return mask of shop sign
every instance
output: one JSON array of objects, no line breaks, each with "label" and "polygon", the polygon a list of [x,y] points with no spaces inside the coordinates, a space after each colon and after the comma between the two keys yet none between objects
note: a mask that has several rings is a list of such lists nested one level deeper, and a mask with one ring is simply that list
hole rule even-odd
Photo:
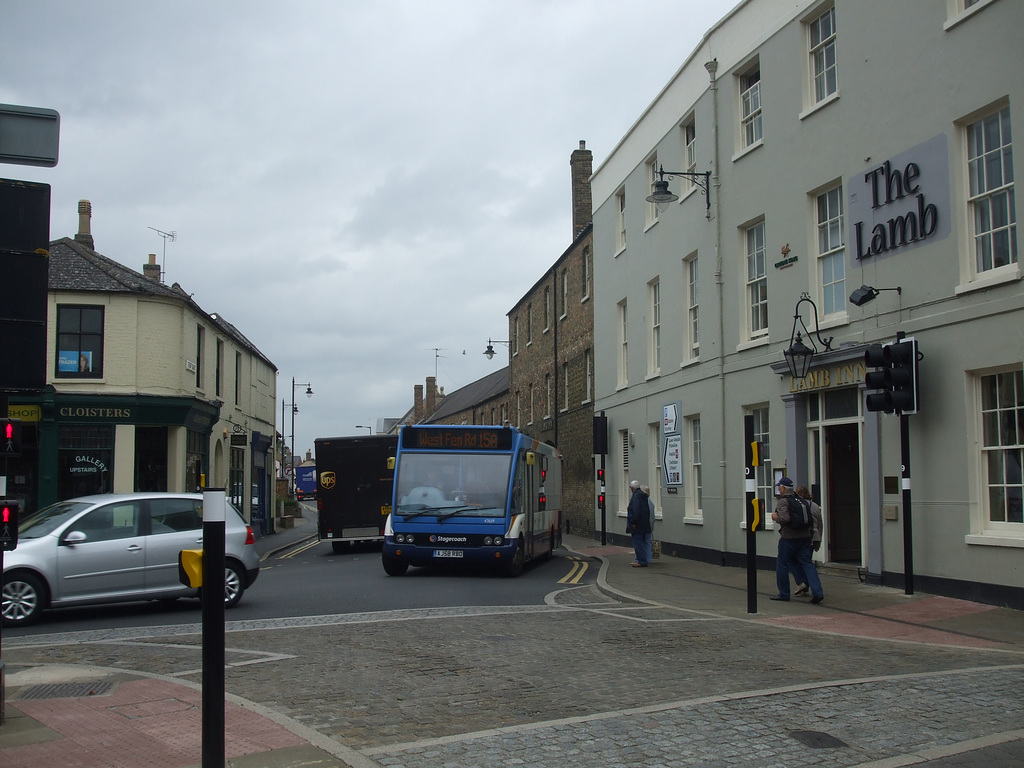
[{"label": "shop sign", "polygon": [[861,383],[864,379],[866,367],[863,361],[839,364],[829,367],[823,367],[811,370],[805,378],[801,379],[790,378],[790,393],[845,387]]},{"label": "shop sign", "polygon": [[848,180],[849,218],[852,223],[854,266],[862,266],[863,259],[887,256],[931,241],[944,239],[950,232],[950,204],[947,141],[945,133],[872,167]]},{"label": "shop sign", "polygon": [[74,475],[93,474],[102,474],[108,471],[106,464],[98,457],[86,454],[79,454],[74,457],[73,464],[69,467],[69,472]]}]

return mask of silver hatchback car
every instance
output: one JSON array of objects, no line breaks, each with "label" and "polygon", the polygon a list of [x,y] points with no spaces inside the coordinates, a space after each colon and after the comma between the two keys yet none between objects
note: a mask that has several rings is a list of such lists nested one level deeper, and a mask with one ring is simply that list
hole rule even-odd
[{"label": "silver hatchback car", "polygon": [[[4,626],[24,626],[38,619],[43,608],[144,600],[166,600],[198,596],[199,590],[186,587],[179,580],[178,557],[181,550],[203,547],[202,493],[132,493],[95,495],[61,501],[27,516],[20,524],[17,548],[4,554],[1,611]],[[225,526],[225,606],[235,605],[259,574],[259,559],[252,530],[244,521],[240,513],[228,502]]]}]

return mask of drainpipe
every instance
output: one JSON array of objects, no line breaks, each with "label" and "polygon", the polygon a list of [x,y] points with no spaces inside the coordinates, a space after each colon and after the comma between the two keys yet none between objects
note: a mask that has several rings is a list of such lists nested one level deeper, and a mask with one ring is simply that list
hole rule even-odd
[{"label": "drainpipe", "polygon": [[720,393],[720,422],[719,433],[722,437],[722,443],[720,463],[720,473],[722,508],[722,534],[721,557],[724,561],[725,554],[728,550],[727,542],[730,518],[728,512],[727,495],[728,485],[726,453],[727,437],[726,427],[724,359],[725,354],[724,333],[724,292],[723,259],[721,251],[721,185],[718,171],[720,158],[717,73],[718,65],[717,58],[706,62],[705,67],[709,74],[709,89],[712,101],[712,137],[713,155],[711,185],[714,189],[715,223],[715,278],[716,296],[718,303],[718,337],[720,346],[717,364],[717,375]]}]

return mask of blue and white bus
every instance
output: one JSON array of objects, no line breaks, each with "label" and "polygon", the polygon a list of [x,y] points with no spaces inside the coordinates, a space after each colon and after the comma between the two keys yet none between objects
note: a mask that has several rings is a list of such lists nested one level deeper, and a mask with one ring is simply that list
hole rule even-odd
[{"label": "blue and white bus", "polygon": [[427,566],[453,562],[489,563],[500,567],[509,575],[519,575],[527,561],[548,556],[561,545],[562,457],[558,450],[509,427],[427,425],[402,427],[397,448],[392,511],[386,522],[382,555],[383,568],[391,576],[403,575],[410,566]]}]

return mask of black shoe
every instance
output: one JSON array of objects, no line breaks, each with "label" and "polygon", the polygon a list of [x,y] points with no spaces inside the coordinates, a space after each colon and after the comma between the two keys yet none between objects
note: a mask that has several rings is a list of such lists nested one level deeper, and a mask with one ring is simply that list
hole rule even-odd
[{"label": "black shoe", "polygon": [[823,594],[817,595],[812,597],[810,601],[811,604],[818,604],[822,602],[824,598]]},{"label": "black shoe", "polygon": [[790,601],[790,597],[782,596],[781,594],[777,594],[770,597],[769,599],[773,601],[786,601],[786,602]]}]

